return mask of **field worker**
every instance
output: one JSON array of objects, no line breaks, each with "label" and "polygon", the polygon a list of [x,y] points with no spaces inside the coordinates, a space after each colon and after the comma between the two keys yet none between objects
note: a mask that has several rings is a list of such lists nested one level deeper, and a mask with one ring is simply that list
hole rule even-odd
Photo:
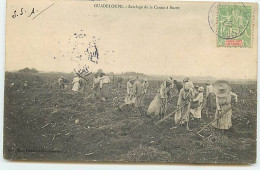
[{"label": "field worker", "polygon": [[64,87],[65,89],[68,88],[69,83],[70,83],[68,79],[63,78]]},{"label": "field worker", "polygon": [[[217,119],[216,121],[212,123],[213,126],[218,129],[229,129],[232,125],[231,119],[232,113],[232,107],[231,102],[233,97],[234,99],[234,101],[237,102],[237,96],[235,93],[231,92],[231,88],[230,83],[224,80],[218,80],[220,81],[216,81],[213,85],[213,91],[216,96],[216,108],[215,119]],[[222,116],[219,118],[217,117]]]},{"label": "field worker", "polygon": [[133,95],[135,98],[135,107],[137,107],[138,108],[143,106],[143,88],[142,84],[139,79],[138,76],[134,82],[133,87]]},{"label": "field worker", "polygon": [[143,89],[145,95],[146,94],[149,86],[149,84],[147,79],[145,79],[142,85],[143,85]]},{"label": "field worker", "polygon": [[108,97],[109,89],[109,85],[110,81],[109,77],[104,74],[106,73],[101,73],[100,76],[100,88],[102,99],[103,101],[107,101]]},{"label": "field worker", "polygon": [[[197,97],[199,93],[198,88],[199,90],[199,86],[196,85],[194,88],[193,92],[192,93],[192,98],[190,104],[190,109],[194,109],[198,107],[199,105],[198,106],[198,101],[193,101],[192,99],[196,98]],[[191,118],[193,121],[193,116]]]},{"label": "field worker", "polygon": [[198,89],[198,93],[195,98],[193,98],[191,103],[191,107],[190,111],[193,116],[193,118],[197,119],[201,119],[201,113],[203,101],[203,93],[204,89],[203,87],[199,87]]},{"label": "field worker", "polygon": [[160,97],[161,101],[161,106],[160,110],[161,108],[160,115],[162,119],[165,115],[167,110],[167,103],[169,96],[170,98],[169,92],[171,88],[171,83],[172,85],[171,81],[172,81],[169,77],[161,86],[159,92]]},{"label": "field worker", "polygon": [[167,78],[169,79],[170,85],[168,92],[167,91],[168,98],[173,97],[174,91],[174,81],[172,77],[169,77],[171,78]]},{"label": "field worker", "polygon": [[64,89],[65,87],[65,85],[63,76],[61,76],[58,80],[58,82],[60,89]]},{"label": "field worker", "polygon": [[134,77],[130,76],[128,81],[127,82],[127,88],[126,86],[127,90],[127,93],[125,99],[125,104],[132,104],[136,102],[134,101],[133,100],[133,89]]},{"label": "field worker", "polygon": [[86,81],[84,80],[80,77],[80,82],[79,80],[80,87],[80,91],[83,92],[84,92],[86,84]]},{"label": "field worker", "polygon": [[94,76],[93,81],[93,86],[92,87],[95,92],[98,92],[100,89],[100,76],[97,72]]},{"label": "field worker", "polygon": [[170,88],[173,89],[174,87],[174,81],[172,77],[170,77],[171,83],[171,84]]},{"label": "field worker", "polygon": [[175,123],[181,125],[186,123],[186,127],[189,131],[190,130],[188,124],[189,120],[190,106],[190,101],[192,97],[192,93],[191,90],[192,86],[191,83],[185,81],[184,86],[180,91],[177,106],[177,110],[178,110],[175,114]]},{"label": "field worker", "polygon": [[79,91],[80,87],[80,79],[78,75],[76,74],[74,74],[74,78],[72,82],[73,86],[72,90],[75,92]]},{"label": "field worker", "polygon": [[212,111],[213,107],[213,87],[209,80],[207,80],[206,85],[206,92],[205,103],[206,101],[205,105],[206,115],[208,116],[210,111]]},{"label": "field worker", "polygon": [[124,106],[129,105],[134,106],[135,102],[135,99],[133,95],[133,85],[135,80],[134,77],[130,76],[129,75],[129,79],[128,79],[126,88],[127,90],[126,96],[124,101],[126,102],[122,104],[120,106],[119,104],[119,109],[122,110]]},{"label": "field worker", "polygon": [[190,86],[191,84],[191,89],[190,87],[191,91],[194,87],[194,85],[192,81],[187,77],[185,79],[184,77],[183,84],[188,83],[189,83]]},{"label": "field worker", "polygon": [[167,93],[169,89],[170,91],[171,82],[172,81],[168,79],[162,83],[158,91],[158,92],[153,100],[150,104],[147,111],[147,114],[150,118],[152,115],[152,118],[160,118],[160,119],[164,117],[166,113],[167,107],[167,100],[168,96]]}]

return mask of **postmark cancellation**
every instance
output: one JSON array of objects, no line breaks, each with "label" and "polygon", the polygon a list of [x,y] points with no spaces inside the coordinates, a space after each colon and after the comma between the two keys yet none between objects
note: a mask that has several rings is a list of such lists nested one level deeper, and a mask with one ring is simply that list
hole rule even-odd
[{"label": "postmark cancellation", "polygon": [[253,44],[254,22],[255,15],[254,12],[254,8],[252,5],[241,3],[214,3],[211,8],[209,12],[209,24],[211,29],[216,35],[216,47],[225,47],[246,48],[252,48]]}]

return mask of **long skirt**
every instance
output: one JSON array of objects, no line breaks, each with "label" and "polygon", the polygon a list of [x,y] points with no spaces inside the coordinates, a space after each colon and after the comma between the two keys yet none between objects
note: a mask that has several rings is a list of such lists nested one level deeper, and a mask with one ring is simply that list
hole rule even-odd
[{"label": "long skirt", "polygon": [[132,94],[127,94],[124,101],[125,101],[125,104],[134,104],[135,103],[135,99],[134,96],[130,95]]},{"label": "long skirt", "polygon": [[184,105],[186,103],[184,103],[179,106],[183,108],[179,109],[175,114],[175,123],[178,124],[182,124],[189,121],[190,105],[190,104],[189,102],[186,106],[182,107]]},{"label": "long skirt", "polygon": [[75,82],[77,83],[74,83],[72,90],[75,91],[79,91],[80,87],[80,86],[79,82]]},{"label": "long skirt", "polygon": [[194,109],[190,109],[190,111],[193,116],[193,118],[195,118],[200,119],[201,117],[201,113],[202,107],[200,104],[200,106]]},{"label": "long skirt", "polygon": [[[220,118],[211,124],[216,128],[221,129],[229,129],[232,125],[231,116],[232,118],[232,109],[230,109],[231,105],[232,104],[225,104],[227,105],[223,105],[219,108],[221,108],[221,114],[225,113],[229,108],[230,110]],[[218,111],[216,109],[215,118],[219,117]]]},{"label": "long skirt", "polygon": [[143,95],[138,95],[140,96],[136,96],[135,99],[135,107],[142,107],[143,105]]}]

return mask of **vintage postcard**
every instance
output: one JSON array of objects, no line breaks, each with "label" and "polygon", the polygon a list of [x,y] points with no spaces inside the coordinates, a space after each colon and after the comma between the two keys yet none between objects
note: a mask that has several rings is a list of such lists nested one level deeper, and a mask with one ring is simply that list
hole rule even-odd
[{"label": "vintage postcard", "polygon": [[256,163],[257,76],[258,4],[238,2],[186,2],[164,1],[92,1],[56,0],[8,0],[6,16],[6,42],[4,116],[4,158],[10,160],[67,161],[134,163],[154,163],[251,164]]}]

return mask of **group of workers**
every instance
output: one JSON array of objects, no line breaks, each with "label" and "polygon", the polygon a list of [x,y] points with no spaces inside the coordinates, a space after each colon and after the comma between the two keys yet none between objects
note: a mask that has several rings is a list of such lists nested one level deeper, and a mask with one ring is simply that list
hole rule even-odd
[{"label": "group of workers", "polygon": [[[190,117],[197,121],[202,118],[201,113],[203,108],[205,108],[206,116],[209,117],[211,111],[213,111],[213,102],[214,94],[216,97],[216,107],[215,120],[212,124],[215,128],[220,129],[229,129],[232,125],[231,118],[232,114],[231,103],[232,97],[236,103],[237,101],[237,95],[231,91],[231,86],[229,82],[224,80],[216,81],[213,86],[208,80],[206,83],[205,94],[204,98],[204,86],[194,86],[193,82],[188,79],[190,78],[185,78],[183,81],[183,86],[178,93],[179,93],[174,119],[175,124],[180,125],[185,125],[188,130],[190,130],[189,123]],[[167,78],[161,85],[153,100],[150,104],[147,111],[146,115],[152,118],[157,118],[162,119],[166,114],[167,108],[171,99],[172,90],[174,90],[175,84],[174,80],[171,78]],[[125,105],[135,104],[135,107],[140,107],[144,105],[138,100],[142,100],[147,91],[149,85],[146,79],[141,86],[140,80],[137,78],[130,77],[127,83],[127,93],[124,104],[120,106],[120,110]]]},{"label": "group of workers", "polygon": [[[193,82],[186,78],[182,81],[183,87],[179,90],[176,85],[176,81],[171,78],[167,78],[161,85],[158,90],[154,98],[150,104],[146,113],[147,117],[161,119],[166,115],[167,107],[169,106],[169,102],[172,98],[173,91],[177,89],[179,96],[178,95],[177,107],[175,113],[174,120],[175,124],[180,125],[185,125],[188,130],[190,130],[189,126],[189,122],[190,118],[196,121],[202,118],[201,113],[203,108],[205,108],[207,118],[213,110],[213,102],[214,94],[216,97],[216,108],[215,117],[216,121],[211,124],[218,129],[229,129],[232,125],[231,118],[232,114],[231,103],[232,97],[237,103],[237,95],[231,91],[231,86],[229,82],[224,80],[220,80],[216,81],[213,86],[208,80],[206,83],[205,94],[204,98],[204,86],[194,86]],[[126,87],[126,95],[123,104],[119,105],[119,110],[123,110],[125,106],[135,107],[138,114],[142,115],[143,100],[148,91],[149,85],[147,78],[142,84],[138,77],[134,77],[130,76],[127,82]],[[101,73],[96,73],[93,80],[93,85],[92,85],[94,96],[99,92],[103,101],[107,101],[109,90],[106,84],[110,83],[109,77],[105,75],[102,71]],[[77,92],[80,88],[80,75],[75,74],[72,84],[73,84],[72,90]],[[59,83],[61,88],[65,88],[62,84],[59,78]]]},{"label": "group of workers", "polygon": [[149,85],[147,78],[142,84],[139,78],[135,78],[131,76],[130,76],[126,86],[127,93],[123,104],[119,105],[119,109],[122,110],[126,106],[133,106],[137,108],[138,114],[141,114],[141,107],[143,107],[143,103],[144,95],[147,94]]}]

